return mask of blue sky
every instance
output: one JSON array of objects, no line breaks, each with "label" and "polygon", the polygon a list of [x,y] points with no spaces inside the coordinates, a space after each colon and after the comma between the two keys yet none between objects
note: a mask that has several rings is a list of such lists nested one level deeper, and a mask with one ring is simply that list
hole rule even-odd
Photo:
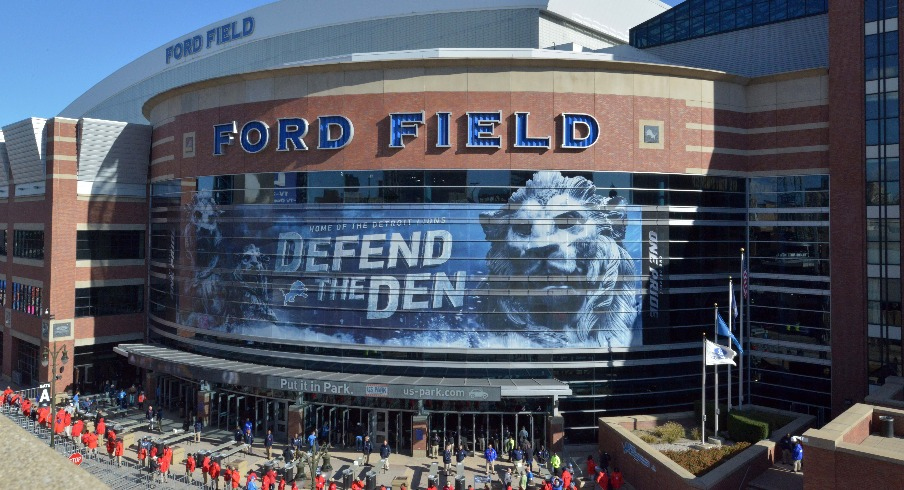
[{"label": "blue sky", "polygon": [[[157,0],[151,1],[107,0],[74,1],[68,0],[51,0],[39,2],[19,1],[3,2],[3,28],[0,32],[0,43],[4,48],[0,54],[0,126],[31,117],[53,117],[72,101],[102,79],[127,63],[177,37],[205,25],[267,3],[272,0],[215,1],[211,0]],[[684,0],[664,0],[666,4],[674,5]],[[623,0],[629,2],[643,0]]]}]

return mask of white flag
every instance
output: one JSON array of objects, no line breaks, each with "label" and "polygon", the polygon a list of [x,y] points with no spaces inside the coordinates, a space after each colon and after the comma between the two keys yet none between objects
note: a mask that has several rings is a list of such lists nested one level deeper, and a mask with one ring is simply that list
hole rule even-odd
[{"label": "white flag", "polygon": [[704,350],[704,359],[706,365],[736,365],[733,359],[736,357],[737,353],[728,347],[717,344],[705,339]]}]

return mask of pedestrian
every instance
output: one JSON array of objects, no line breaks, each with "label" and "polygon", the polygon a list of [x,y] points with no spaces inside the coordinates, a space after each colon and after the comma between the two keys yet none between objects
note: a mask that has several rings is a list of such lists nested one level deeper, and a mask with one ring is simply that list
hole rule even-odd
[{"label": "pedestrian", "polygon": [[597,473],[596,464],[594,460],[592,455],[588,455],[586,463],[586,467],[587,471],[586,474],[588,480],[594,477]]},{"label": "pedestrian", "polygon": [[511,453],[511,459],[517,468],[519,473],[521,473],[523,468],[523,452],[519,446],[516,446]]},{"label": "pedestrian", "polygon": [[185,475],[190,482],[193,481],[193,473],[196,467],[196,463],[193,454],[189,453],[185,463]]},{"label": "pedestrian", "polygon": [[159,405],[155,413],[156,418],[156,422],[158,430],[162,433],[163,431],[163,423],[162,425],[163,417],[163,410]]},{"label": "pedestrian", "polygon": [[599,467],[604,470],[608,472],[611,460],[611,458],[608,452],[603,451],[600,456],[600,462]]},{"label": "pedestrian", "polygon": [[447,476],[451,473],[452,460],[453,454],[452,450],[453,446],[449,443],[444,449],[442,458],[444,466],[444,471]]},{"label": "pedestrian", "polygon": [[210,459],[209,455],[205,455],[202,459],[201,464],[201,468],[203,479],[203,483],[206,488],[208,486],[210,465]]},{"label": "pedestrian", "polygon": [[312,430],[307,439],[308,445],[312,453],[315,453],[317,450],[317,441],[316,430]]},{"label": "pedestrian", "polygon": [[159,468],[159,472],[161,476],[161,481],[165,481],[168,480],[169,465],[170,463],[167,458],[158,458]]},{"label": "pedestrian", "polygon": [[252,456],[253,452],[253,436],[250,429],[247,429],[244,436],[244,442],[246,446],[246,453]]},{"label": "pedestrian", "polygon": [[463,464],[468,454],[468,453],[461,444],[460,444],[456,453],[456,463],[459,464]]},{"label": "pedestrian", "polygon": [[556,476],[557,477],[553,477],[551,485],[552,490],[563,490],[564,488],[563,482],[560,478]]},{"label": "pedestrian", "polygon": [[563,468],[562,474],[562,478],[563,486],[568,489],[571,485],[572,479],[572,472],[567,468]]},{"label": "pedestrian", "polygon": [[528,480],[529,482],[527,475],[529,474],[526,472],[522,472],[519,479],[519,484],[518,486],[519,490],[527,490],[528,486]]},{"label": "pedestrian", "polygon": [[532,443],[528,440],[522,441],[522,451],[524,456],[524,460],[527,466],[527,470],[532,472],[534,455]]},{"label": "pedestrian", "polygon": [[495,472],[495,462],[498,457],[498,455],[492,444],[488,444],[488,445],[484,452],[484,456],[486,461],[486,470],[487,476],[492,476]]},{"label": "pedestrian", "polygon": [[384,438],[383,442],[380,448],[380,454],[382,465],[382,469],[385,473],[389,471],[389,457],[391,453],[390,447],[388,444],[388,440]]},{"label": "pedestrian", "polygon": [[237,425],[234,432],[234,441],[240,443],[244,441],[244,431]]},{"label": "pedestrian", "polygon": [[782,454],[782,463],[786,465],[791,465],[791,452],[793,448],[791,437],[791,433],[787,433],[779,440],[779,446],[781,450]]},{"label": "pedestrian", "polygon": [[144,468],[146,464],[147,454],[147,449],[140,442],[137,451],[137,459],[139,464],[139,468]]},{"label": "pedestrian", "polygon": [[272,451],[273,439],[272,431],[268,430],[265,438],[264,445],[265,443],[266,456],[267,460],[270,460],[272,456],[271,455]]},{"label": "pedestrian", "polygon": [[244,424],[243,429],[243,433],[248,431],[252,431],[253,429],[253,424],[250,420],[250,418],[246,418],[246,422]]},{"label": "pedestrian", "polygon": [[619,490],[624,483],[624,479],[622,474],[620,471],[619,467],[615,467],[610,477],[610,481],[611,487],[615,490]]},{"label": "pedestrian", "polygon": [[202,417],[197,417],[194,424],[194,440],[196,443],[200,443],[201,436],[201,432],[203,428]]},{"label": "pedestrian", "polygon": [[362,451],[365,458],[364,465],[370,465],[369,460],[371,454],[373,450],[373,445],[369,437],[370,436],[365,436],[362,446]]},{"label": "pedestrian", "polygon": [[137,399],[139,410],[143,410],[144,408],[143,404],[144,405],[146,398],[145,394],[142,390],[138,395]]},{"label": "pedestrian", "polygon": [[232,470],[231,477],[231,488],[234,490],[238,488],[239,487],[241,475],[237,468],[233,468]]},{"label": "pedestrian", "polygon": [[508,467],[503,475],[503,487],[506,488],[510,489],[513,481],[512,469]]},{"label": "pedestrian", "polygon": [[218,462],[215,460],[210,464],[209,471],[209,475],[211,483],[215,490],[219,490],[219,484],[220,470],[221,468]]},{"label": "pedestrian", "polygon": [[223,478],[223,486],[224,490],[226,490],[230,487],[232,476],[233,469],[230,465],[226,465],[222,470],[221,474]]},{"label": "pedestrian", "polygon": [[793,465],[793,470],[796,474],[801,471],[801,468],[803,456],[803,448],[799,440],[794,443],[792,451]]},{"label": "pedestrian", "polygon": [[546,445],[542,445],[536,456],[539,465],[545,466],[549,460],[549,453],[545,446]]},{"label": "pedestrian", "polygon": [[146,420],[148,421],[149,427],[149,431],[153,431],[156,418],[155,417],[155,413],[153,407],[154,406],[149,405],[147,410],[146,413]]},{"label": "pedestrian", "polygon": [[505,442],[504,446],[504,450],[509,462],[511,463],[513,458],[512,453],[515,448],[515,441],[512,436],[508,436]]},{"label": "pedestrian", "polygon": [[106,425],[103,417],[101,417],[96,424],[95,430],[95,434],[99,436],[104,436],[105,434],[106,429]]},{"label": "pedestrian", "polygon": [[115,453],[117,466],[122,467],[122,458],[124,450],[124,447],[122,439],[117,439],[115,443]]},{"label": "pedestrian", "polygon": [[561,466],[561,460],[557,453],[553,453],[553,454],[549,461],[551,466],[552,474],[558,476],[559,474],[559,470]]}]

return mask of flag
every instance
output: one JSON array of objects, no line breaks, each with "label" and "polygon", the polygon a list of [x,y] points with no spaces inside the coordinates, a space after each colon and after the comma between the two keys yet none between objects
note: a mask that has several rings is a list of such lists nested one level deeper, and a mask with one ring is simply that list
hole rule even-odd
[{"label": "flag", "polygon": [[736,357],[737,353],[729,348],[715,343],[705,339],[704,344],[704,357],[705,365],[737,365],[733,359]]},{"label": "flag", "polygon": [[729,311],[733,314],[733,318],[737,319],[739,316],[738,306],[733,290],[733,284],[730,280],[729,285]]},{"label": "flag", "polygon": [[731,339],[731,340],[737,348],[739,353],[743,354],[744,352],[738,340],[728,328],[728,326],[722,318],[720,313],[718,316],[718,335],[722,335],[727,337]]},{"label": "flag", "polygon": [[748,273],[747,260],[742,260],[742,285],[743,297],[746,299],[748,296],[748,284],[749,280],[748,277]]}]

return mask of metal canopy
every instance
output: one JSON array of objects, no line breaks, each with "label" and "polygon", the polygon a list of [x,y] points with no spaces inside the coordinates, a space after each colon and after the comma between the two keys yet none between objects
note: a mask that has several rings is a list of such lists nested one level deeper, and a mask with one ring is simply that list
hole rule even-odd
[{"label": "metal canopy", "polygon": [[113,351],[128,358],[131,364],[158,372],[208,381],[266,389],[275,389],[299,392],[383,398],[401,398],[431,400],[453,400],[498,401],[504,398],[559,396],[571,395],[571,390],[567,384],[555,379],[442,378],[412,377],[326,372],[270,366],[222,359],[149,344],[120,344]]}]

